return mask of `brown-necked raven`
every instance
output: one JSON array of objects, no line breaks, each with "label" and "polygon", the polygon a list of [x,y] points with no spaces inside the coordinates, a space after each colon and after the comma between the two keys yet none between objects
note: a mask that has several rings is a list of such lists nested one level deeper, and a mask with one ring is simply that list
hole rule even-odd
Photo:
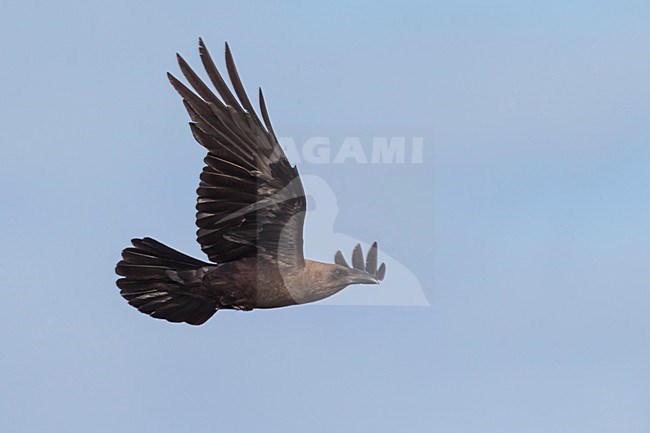
[{"label": "brown-necked raven", "polygon": [[199,44],[200,57],[209,78],[217,91],[219,97],[198,77],[181,56],[177,56],[181,71],[194,90],[189,89],[172,75],[167,74],[171,83],[181,96],[191,119],[190,127],[196,140],[208,150],[199,184],[196,219],[198,241],[212,263],[204,262],[181,253],[151,238],[132,239],[133,246],[122,250],[122,260],[116,265],[116,273],[121,276],[117,283],[123,297],[133,306],[152,317],[197,325],[203,324],[219,309],[251,310],[255,308],[274,308],[317,301],[335,294],[350,284],[378,284],[385,275],[386,265],[377,266],[377,243],[372,244],[365,261],[360,245],[355,246],[352,257],[352,267],[348,265],[340,251],[336,252],[334,265],[303,258],[303,226],[306,209],[305,193],[296,167],[291,166],[279,144],[270,122],[261,88],[259,100],[263,123],[255,112],[240,80],[229,48],[226,43],[226,66],[235,94],[231,92],[215,65],[201,38]]}]

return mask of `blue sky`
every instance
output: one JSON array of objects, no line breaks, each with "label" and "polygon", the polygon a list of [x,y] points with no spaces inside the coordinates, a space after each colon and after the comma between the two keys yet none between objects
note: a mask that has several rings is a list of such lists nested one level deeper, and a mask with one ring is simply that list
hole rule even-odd
[{"label": "blue sky", "polygon": [[[331,432],[335,431],[426,432],[646,432],[650,430],[649,272],[650,248],[650,83],[650,5],[646,2],[579,1],[547,2],[330,2],[316,5],[296,2],[64,2],[5,2],[0,6],[1,98],[0,196],[3,310],[0,329],[0,430],[15,432],[213,432]],[[202,36],[219,62],[224,41],[229,40],[248,93],[263,85],[275,131],[284,136],[424,136],[422,164],[300,164],[300,172],[324,179],[335,194],[338,211],[333,230],[343,238],[374,242],[416,275],[431,307],[317,305],[248,313],[220,312],[203,327],[179,326],[148,318],[127,305],[115,287],[114,265],[131,237],[149,235],[200,258],[194,235],[194,195],[204,151],[192,140],[183,106],[164,75],[176,71],[176,51],[198,68],[197,37]],[[307,249],[325,255],[324,238],[314,231],[306,232]],[[349,255],[353,243],[339,246]]]}]

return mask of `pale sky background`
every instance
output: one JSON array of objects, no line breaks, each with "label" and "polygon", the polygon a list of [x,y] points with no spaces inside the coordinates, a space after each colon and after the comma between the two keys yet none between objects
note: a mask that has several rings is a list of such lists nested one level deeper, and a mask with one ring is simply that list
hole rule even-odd
[{"label": "pale sky background", "polygon": [[[0,6],[0,141],[0,234],[2,309],[0,324],[0,432],[433,432],[471,433],[498,432],[640,433],[650,431],[650,125],[650,4],[646,1],[352,2],[150,2],[3,2]],[[131,237],[148,235],[201,258],[194,236],[194,194],[204,152],[191,136],[182,103],[165,78],[165,71],[178,72],[174,55],[177,51],[198,68],[197,37],[202,36],[222,66],[223,42],[229,40],[249,94],[262,84],[278,135],[424,135],[424,163],[417,165],[301,164],[300,171],[327,179],[338,200],[335,232],[370,244],[374,240],[418,277],[431,307],[307,306],[248,313],[222,311],[201,328],[171,324],[139,314],[118,295],[113,267]],[[320,245],[318,233],[307,233],[308,249]],[[353,243],[340,246],[349,258]]]}]

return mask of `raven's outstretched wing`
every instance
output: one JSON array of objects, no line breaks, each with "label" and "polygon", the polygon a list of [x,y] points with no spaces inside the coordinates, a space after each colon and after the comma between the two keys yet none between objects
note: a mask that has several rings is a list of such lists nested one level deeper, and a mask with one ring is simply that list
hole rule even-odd
[{"label": "raven's outstretched wing", "polygon": [[279,144],[270,122],[261,89],[259,93],[259,101],[264,124],[260,121],[241,83],[229,48],[226,43],[226,63],[229,77],[236,95],[231,92],[216,67],[204,43],[199,39],[199,50],[203,65],[220,98],[199,78],[179,54],[178,59],[181,71],[196,93],[190,90],[172,75],[168,74],[171,83],[181,96],[191,119],[190,126],[196,140],[208,150],[198,189],[197,214],[198,240],[203,250],[212,261],[219,263],[247,257],[262,256],[281,265],[304,265],[302,234],[306,204],[304,191],[296,166],[291,166]]}]

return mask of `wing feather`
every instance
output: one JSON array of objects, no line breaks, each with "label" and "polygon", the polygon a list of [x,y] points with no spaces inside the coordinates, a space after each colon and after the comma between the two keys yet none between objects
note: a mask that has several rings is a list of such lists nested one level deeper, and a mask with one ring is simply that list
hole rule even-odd
[{"label": "wing feather", "polygon": [[199,39],[199,50],[202,63],[216,93],[208,87],[181,56],[177,56],[180,69],[193,91],[169,73],[170,82],[179,94],[190,117],[190,128],[195,139],[208,150],[197,193],[197,236],[203,250],[213,262],[223,262],[248,257],[261,256],[282,265],[304,265],[302,236],[306,206],[304,190],[296,167],[290,164],[280,146],[272,127],[264,98],[260,88],[259,99],[263,122],[259,118],[246,93],[230,50],[226,43],[226,69],[235,93],[230,90],[212,59],[204,42]]}]

